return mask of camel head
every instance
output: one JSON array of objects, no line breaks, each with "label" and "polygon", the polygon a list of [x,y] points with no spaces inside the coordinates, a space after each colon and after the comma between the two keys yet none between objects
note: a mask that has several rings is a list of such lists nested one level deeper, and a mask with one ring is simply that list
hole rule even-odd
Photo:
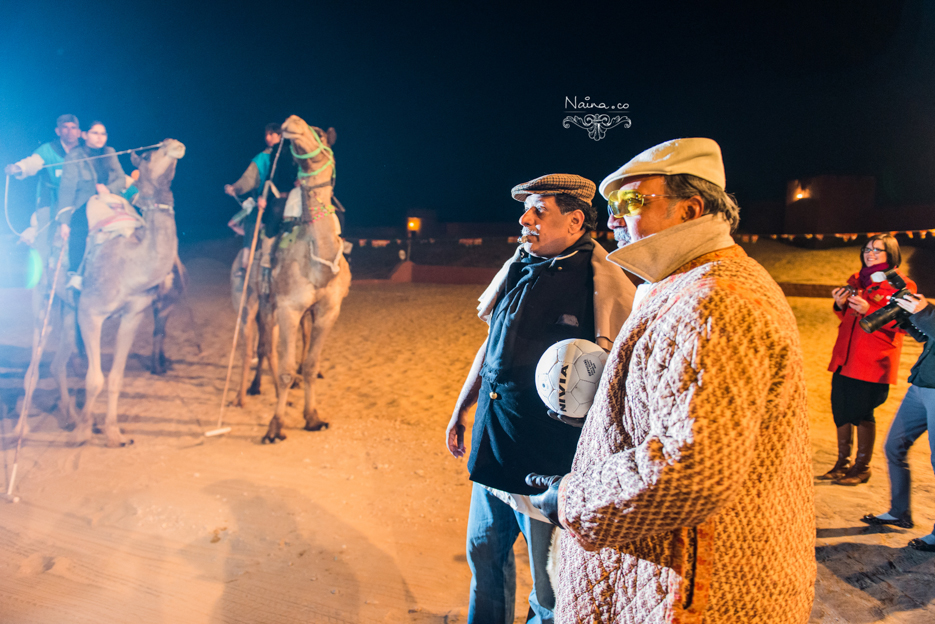
[{"label": "camel head", "polygon": [[[282,124],[283,137],[292,140],[296,153],[303,154],[311,153],[318,149],[320,143],[329,148],[336,142],[336,133],[333,127],[326,131],[309,125],[300,117],[292,115]],[[317,133],[317,139],[312,133]],[[312,160],[319,160],[318,156]],[[324,155],[318,155],[323,159]]]},{"label": "camel head", "polygon": [[137,184],[142,196],[150,196],[168,192],[175,173],[176,161],[185,156],[185,147],[183,143],[174,139],[168,138],[163,141],[158,149],[147,152],[141,156],[135,153],[131,153],[131,160],[134,166],[139,169],[140,175]]}]

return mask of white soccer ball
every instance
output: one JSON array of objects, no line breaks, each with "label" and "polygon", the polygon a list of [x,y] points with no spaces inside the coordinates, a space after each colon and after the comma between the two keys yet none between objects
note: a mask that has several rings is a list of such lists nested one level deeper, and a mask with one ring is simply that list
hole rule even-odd
[{"label": "white soccer ball", "polygon": [[563,415],[578,418],[585,417],[592,403],[608,355],[595,343],[582,339],[567,339],[556,343],[548,348],[541,357],[536,368],[536,383],[538,394],[549,409]]}]

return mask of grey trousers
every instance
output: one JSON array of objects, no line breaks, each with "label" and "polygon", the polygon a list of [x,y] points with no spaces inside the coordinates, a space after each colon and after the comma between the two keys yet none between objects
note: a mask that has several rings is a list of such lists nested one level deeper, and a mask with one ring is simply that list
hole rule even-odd
[{"label": "grey trousers", "polygon": [[891,507],[889,512],[892,516],[911,520],[911,476],[906,458],[909,448],[925,431],[929,430],[929,442],[932,453],[933,470],[935,470],[935,389],[911,385],[905,396],[891,425],[884,448],[887,460],[891,491]]}]

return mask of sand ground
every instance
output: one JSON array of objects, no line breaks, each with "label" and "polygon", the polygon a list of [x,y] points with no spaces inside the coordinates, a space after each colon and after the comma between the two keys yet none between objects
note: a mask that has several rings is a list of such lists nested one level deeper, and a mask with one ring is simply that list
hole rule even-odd
[{"label": "sand ground", "polygon": [[[479,286],[354,284],[325,352],[318,392],[321,416],[333,426],[317,434],[301,431],[301,394],[294,390],[287,441],[270,447],[259,443],[275,403],[268,377],[263,394],[225,412],[232,433],[207,440],[200,434],[216,425],[234,319],[227,283],[227,265],[215,259],[190,257],[192,324],[184,311],[171,319],[167,351],[175,366],[164,378],[148,373],[150,322],[143,325],[133,349],[120,402],[121,426],[136,444],[124,449],[107,449],[100,438],[80,448],[68,447],[69,434],[61,429],[46,355],[31,421],[33,431],[22,449],[17,480],[18,504],[0,502],[0,621],[12,624],[67,622],[203,623],[208,622],[464,622],[470,578],[463,547],[470,490],[464,462],[450,457],[442,444],[449,413],[486,327],[472,313]],[[882,447],[885,431],[907,387],[905,379],[921,348],[907,341],[899,383],[878,413],[878,439],[871,483],[850,489],[816,482],[818,583],[812,622],[935,622],[933,555],[903,548],[910,538],[926,534],[935,518],[935,483],[925,436],[911,450],[917,529],[870,529],[856,520],[865,513],[886,511],[888,491]],[[815,472],[825,472],[836,454],[830,413],[828,360],[837,327],[827,299],[789,299],[800,325],[808,375]],[[24,291],[3,291],[0,320],[0,432],[5,435],[0,464],[4,489],[12,471],[15,442],[10,438],[29,354],[29,302]],[[763,262],[781,282],[799,274],[824,283],[841,283],[856,262],[857,252],[786,252],[763,245]],[[517,547],[517,622],[524,619],[529,567],[521,539]],[[69,383],[83,401],[83,380],[73,372]],[[818,262],[828,268],[821,276],[806,269]],[[114,328],[105,337],[107,355]]]}]

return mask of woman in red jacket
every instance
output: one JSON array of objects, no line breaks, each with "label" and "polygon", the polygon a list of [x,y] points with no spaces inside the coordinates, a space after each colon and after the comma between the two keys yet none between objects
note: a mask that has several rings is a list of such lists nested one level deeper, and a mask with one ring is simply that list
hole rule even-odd
[{"label": "woman in red jacket", "polygon": [[[850,277],[846,286],[833,290],[835,312],[841,320],[829,370],[833,372],[831,398],[833,417],[837,427],[838,461],[829,472],[819,478],[832,480],[838,485],[855,485],[866,482],[870,477],[869,465],[873,451],[875,436],[874,409],[887,400],[890,385],[896,384],[904,331],[891,322],[873,333],[867,333],[859,325],[860,320],[886,305],[895,289],[876,273],[900,266],[901,254],[897,240],[887,233],[871,237],[861,251],[862,269]],[[857,429],[857,451],[854,464],[850,463],[853,428]],[[916,284],[903,276],[910,290],[916,292]]]}]

